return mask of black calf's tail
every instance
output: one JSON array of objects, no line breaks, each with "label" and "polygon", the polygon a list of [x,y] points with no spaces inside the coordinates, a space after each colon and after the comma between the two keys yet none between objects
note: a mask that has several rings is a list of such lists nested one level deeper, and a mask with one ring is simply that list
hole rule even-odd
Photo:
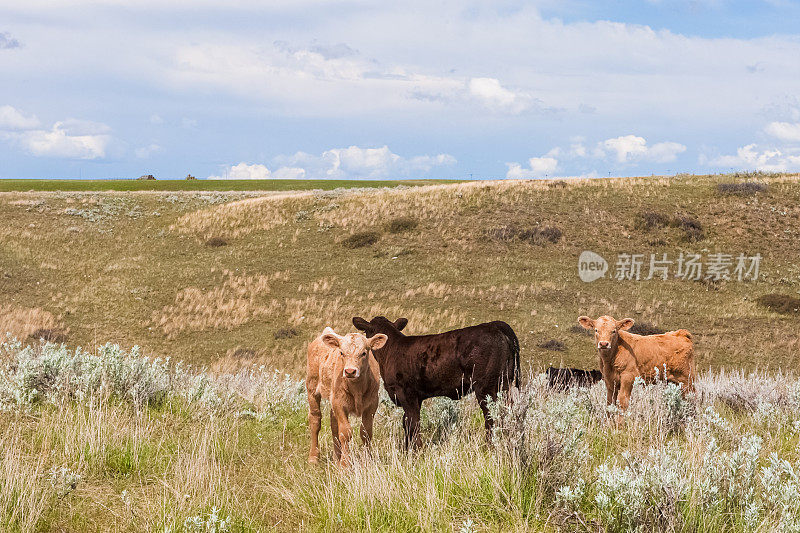
[{"label": "black calf's tail", "polygon": [[520,376],[521,372],[520,367],[521,367],[520,360],[520,345],[517,337],[510,325],[502,321],[497,321],[495,324],[507,338],[511,344],[514,366],[514,377],[513,382],[515,387],[520,388]]}]

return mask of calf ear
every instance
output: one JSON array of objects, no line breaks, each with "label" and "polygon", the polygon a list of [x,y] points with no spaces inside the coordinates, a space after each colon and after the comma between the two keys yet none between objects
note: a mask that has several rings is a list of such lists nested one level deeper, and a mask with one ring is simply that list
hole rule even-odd
[{"label": "calf ear", "polygon": [[587,316],[580,316],[578,319],[579,324],[586,329],[593,329],[595,325],[595,324],[594,320]]},{"label": "calf ear", "polygon": [[407,318],[398,318],[394,323],[395,328],[399,331],[401,331],[407,326],[408,320]]},{"label": "calf ear", "polygon": [[627,330],[631,328],[634,324],[635,323],[633,319],[629,318],[624,318],[624,319],[617,321],[616,324],[618,330]]},{"label": "calf ear", "polygon": [[376,335],[368,339],[368,342],[370,349],[374,350],[382,348],[386,344],[388,337],[384,334],[376,334]]},{"label": "calf ear", "polygon": [[328,346],[334,348],[340,347],[340,337],[336,334],[332,328],[326,327],[322,335],[322,341]]},{"label": "calf ear", "polygon": [[365,331],[370,325],[370,323],[363,318],[361,317],[353,317],[352,322],[355,327],[360,330]]}]

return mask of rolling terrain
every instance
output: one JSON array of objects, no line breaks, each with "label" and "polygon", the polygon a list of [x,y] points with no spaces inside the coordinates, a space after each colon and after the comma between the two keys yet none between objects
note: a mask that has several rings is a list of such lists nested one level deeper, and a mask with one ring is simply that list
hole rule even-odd
[{"label": "rolling terrain", "polygon": [[[214,192],[9,192],[0,194],[0,343],[0,529],[7,531],[131,531],[154,532],[346,531],[503,532],[552,531],[796,531],[800,526],[800,395],[797,320],[800,177],[753,175],[437,184],[409,188]],[[353,469],[334,465],[327,413],[323,413],[320,465],[309,465],[306,391],[302,380],[307,342],[329,324],[341,333],[351,330],[350,317],[378,314],[409,317],[408,331],[421,334],[498,318],[511,323],[521,340],[524,375],[514,403],[498,402],[489,408],[497,428],[488,447],[474,394],[456,402],[440,397],[423,403],[422,448],[410,454],[401,449],[402,413],[382,392],[371,452],[356,443]],[[540,370],[549,364],[594,367],[593,340],[575,325],[578,314],[632,316],[643,333],[685,327],[692,331],[701,368],[696,394],[684,399],[672,384],[634,385],[630,408],[615,424],[616,407],[606,407],[604,384],[564,392],[550,389]],[[614,280],[620,253],[678,257],[680,253],[762,255],[756,281],[699,279]],[[609,261],[607,276],[587,284],[578,277],[578,256],[589,249]]]},{"label": "rolling terrain", "polygon": [[[593,367],[592,340],[573,327],[579,314],[630,316],[642,325],[667,330],[687,327],[694,335],[700,368],[791,369],[800,365],[797,312],[778,313],[757,303],[757,298],[774,293],[796,298],[800,289],[800,180],[795,176],[759,176],[757,189],[718,189],[718,185],[747,181],[733,176],[556,181],[486,182],[430,185],[410,188],[283,192],[12,192],[0,194],[0,296],[2,329],[25,341],[43,337],[73,346],[92,346],[110,341],[126,346],[140,345],[145,353],[223,368],[254,362],[298,374],[303,369],[306,343],[328,324],[340,332],[350,331],[352,315],[409,317],[409,333],[426,333],[500,318],[513,325],[521,340],[523,365],[539,368],[548,364]],[[647,279],[650,253],[676,260],[680,253],[762,255],[757,281]],[[587,284],[578,278],[577,258],[585,249],[598,253],[610,262],[607,277]],[[641,280],[615,280],[615,263],[619,253],[644,254]]]}]

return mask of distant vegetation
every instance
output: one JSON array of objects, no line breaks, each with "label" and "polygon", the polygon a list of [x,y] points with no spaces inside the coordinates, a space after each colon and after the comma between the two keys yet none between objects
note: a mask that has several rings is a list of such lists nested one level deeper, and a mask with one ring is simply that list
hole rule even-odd
[{"label": "distant vegetation", "polygon": [[455,183],[459,180],[296,180],[292,179],[248,180],[199,180],[189,176],[185,179],[175,180],[148,178],[144,177],[135,179],[83,180],[64,179],[60,180],[24,179],[0,179],[0,191],[104,191],[278,191],[322,189],[329,190],[345,187],[355,187],[376,188],[404,186],[416,186],[437,183]]}]

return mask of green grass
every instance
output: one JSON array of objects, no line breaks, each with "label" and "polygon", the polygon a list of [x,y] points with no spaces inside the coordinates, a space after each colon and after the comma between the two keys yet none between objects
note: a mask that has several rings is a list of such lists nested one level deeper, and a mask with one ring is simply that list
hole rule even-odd
[{"label": "green grass", "polygon": [[227,191],[277,191],[349,188],[353,187],[368,188],[395,187],[402,185],[407,186],[416,186],[437,183],[456,183],[463,180],[428,180],[424,179],[406,180],[321,180],[299,179],[241,180],[155,180],[120,179],[98,180],[64,179],[0,179],[0,192],[19,191]]}]

